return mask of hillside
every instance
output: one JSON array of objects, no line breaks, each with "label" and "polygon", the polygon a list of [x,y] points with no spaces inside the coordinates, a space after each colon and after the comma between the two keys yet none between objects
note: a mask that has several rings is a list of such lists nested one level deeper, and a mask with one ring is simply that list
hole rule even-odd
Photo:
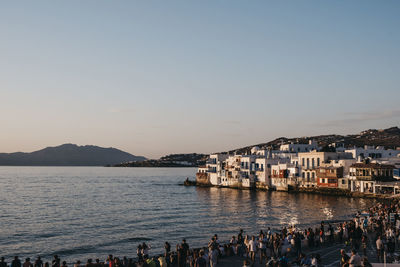
[{"label": "hillside", "polygon": [[309,139],[316,141],[320,147],[324,147],[332,143],[344,143],[345,147],[355,147],[353,146],[362,147],[365,145],[378,146],[383,146],[386,148],[390,148],[395,149],[400,146],[400,129],[397,127],[392,127],[387,129],[371,129],[363,131],[358,134],[342,135],[330,134],[332,135],[323,135],[306,137],[292,138],[281,137],[269,142],[249,146],[229,151],[231,153],[243,153],[250,152],[251,148],[255,146],[258,146],[262,148],[267,148],[278,149],[281,143],[286,143],[292,142],[295,143],[307,143]]},{"label": "hillside", "polygon": [[115,164],[128,161],[142,161],[147,159],[141,156],[135,156],[126,152],[113,148],[103,148],[101,147],[88,145],[84,146],[78,146],[74,144],[64,144],[56,147],[49,147],[29,153],[18,152],[16,153],[0,153],[0,165],[5,166],[104,166],[110,164]]},{"label": "hillside", "polygon": [[194,153],[190,154],[173,154],[162,157],[156,160],[152,159],[147,160],[138,162],[127,162],[113,165],[116,167],[197,167],[201,165],[204,165],[206,161],[207,155],[201,154]]}]

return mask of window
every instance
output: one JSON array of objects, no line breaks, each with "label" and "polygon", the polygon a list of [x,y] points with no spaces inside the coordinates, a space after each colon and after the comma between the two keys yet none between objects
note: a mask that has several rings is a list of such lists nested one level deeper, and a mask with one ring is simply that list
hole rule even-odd
[{"label": "window", "polygon": [[320,166],[320,158],[317,158],[317,166]]},{"label": "window", "polygon": [[305,177],[305,173],[303,171],[302,176],[303,180]]},{"label": "window", "polygon": [[315,161],[313,157],[312,159],[312,168],[316,167],[315,166]]},{"label": "window", "polygon": [[342,180],[342,185],[346,184],[345,183],[345,180],[343,178]]},{"label": "window", "polygon": [[307,169],[308,169],[310,165],[309,158],[307,158]]},{"label": "window", "polygon": [[305,160],[306,159],[302,158],[302,166],[305,166]]}]

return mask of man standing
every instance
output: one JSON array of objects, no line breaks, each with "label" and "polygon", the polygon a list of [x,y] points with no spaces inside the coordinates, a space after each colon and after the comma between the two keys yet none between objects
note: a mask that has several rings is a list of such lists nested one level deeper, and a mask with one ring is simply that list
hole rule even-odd
[{"label": "man standing", "polygon": [[34,267],[43,267],[43,261],[42,261],[40,256],[38,256],[37,259],[34,264]]},{"label": "man standing", "polygon": [[21,267],[21,262],[18,257],[19,256],[15,256],[13,262],[12,260],[11,265],[10,267]]},{"label": "man standing", "polygon": [[56,255],[54,255],[54,259],[52,261],[52,267],[60,267],[60,258]]},{"label": "man standing", "polygon": [[249,242],[249,247],[250,257],[253,263],[255,260],[255,256],[257,248],[257,245],[255,240],[255,236],[252,236],[252,238]]},{"label": "man standing", "polygon": [[237,238],[238,247],[237,252],[238,255],[243,256],[244,250],[244,242],[243,233],[243,229],[240,229],[240,231]]},{"label": "man standing", "polygon": [[376,241],[377,252],[377,256],[379,261],[382,261],[383,257],[384,246],[383,242],[380,235],[379,237],[378,235],[378,239]]},{"label": "man standing", "polygon": [[262,264],[263,260],[263,258],[266,258],[267,241],[266,237],[262,233],[259,237],[259,242],[258,242],[260,250],[260,264]]},{"label": "man standing", "polygon": [[357,254],[355,250],[353,248],[352,252],[349,262],[349,267],[361,267],[361,257]]}]

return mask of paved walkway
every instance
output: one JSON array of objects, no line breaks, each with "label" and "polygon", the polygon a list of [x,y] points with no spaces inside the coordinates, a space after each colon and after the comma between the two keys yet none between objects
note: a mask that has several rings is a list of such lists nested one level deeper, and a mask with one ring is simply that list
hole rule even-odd
[{"label": "paved walkway", "polygon": [[[351,251],[351,247],[341,243],[334,243],[334,244],[321,247],[312,250],[306,249],[303,252],[307,255],[314,253],[319,253],[321,256],[323,266],[330,267],[334,267],[339,266],[340,257],[340,250],[345,249],[349,254]],[[217,267],[230,267],[236,266],[240,267],[244,265],[243,264],[244,258],[234,256],[221,259]],[[377,263],[378,261],[376,256],[375,241],[374,235],[368,234],[369,242],[367,249],[367,257],[371,263]],[[256,261],[253,266],[256,267],[265,267],[265,261],[261,265],[256,256]],[[359,254],[362,258],[363,254],[362,249],[360,249]]]}]

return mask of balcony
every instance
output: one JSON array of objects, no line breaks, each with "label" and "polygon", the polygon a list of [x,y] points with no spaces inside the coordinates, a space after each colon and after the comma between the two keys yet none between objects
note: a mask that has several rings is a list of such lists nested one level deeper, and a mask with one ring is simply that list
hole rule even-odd
[{"label": "balcony", "polygon": [[208,159],[206,162],[206,164],[217,164],[217,163],[216,159]]}]

